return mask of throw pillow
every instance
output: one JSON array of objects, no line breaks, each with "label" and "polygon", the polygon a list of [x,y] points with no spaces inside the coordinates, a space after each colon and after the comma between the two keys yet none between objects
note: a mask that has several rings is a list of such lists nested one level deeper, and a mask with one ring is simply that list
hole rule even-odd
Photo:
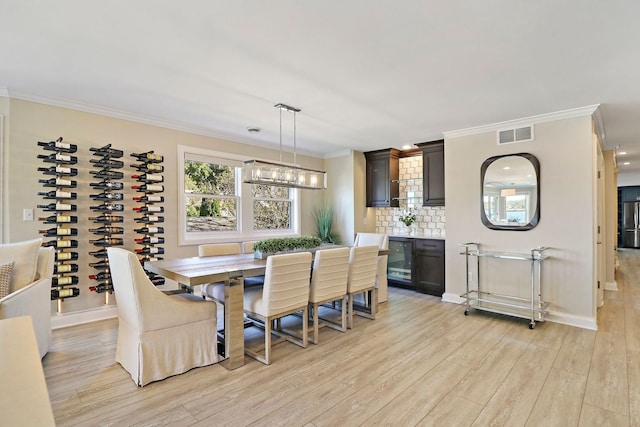
[{"label": "throw pillow", "polygon": [[10,284],[13,270],[14,266],[14,262],[0,264],[0,300],[6,296],[10,293]]},{"label": "throw pillow", "polygon": [[42,238],[32,240],[5,244],[0,245],[0,263],[15,262],[11,281],[10,292],[13,292],[33,282],[37,269],[37,260],[39,248],[42,244]]}]

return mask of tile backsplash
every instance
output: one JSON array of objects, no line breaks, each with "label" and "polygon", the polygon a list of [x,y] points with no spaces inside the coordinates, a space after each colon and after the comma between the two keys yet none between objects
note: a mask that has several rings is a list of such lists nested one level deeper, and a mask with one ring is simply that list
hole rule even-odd
[{"label": "tile backsplash", "polygon": [[400,197],[407,200],[400,200],[400,208],[375,208],[376,224],[376,232],[394,235],[407,235],[409,230],[398,218],[410,208],[415,214],[416,220],[413,225],[416,235],[421,235],[438,237],[445,237],[445,207],[422,207],[423,188],[422,177],[422,156],[400,158],[399,163],[400,191]]}]

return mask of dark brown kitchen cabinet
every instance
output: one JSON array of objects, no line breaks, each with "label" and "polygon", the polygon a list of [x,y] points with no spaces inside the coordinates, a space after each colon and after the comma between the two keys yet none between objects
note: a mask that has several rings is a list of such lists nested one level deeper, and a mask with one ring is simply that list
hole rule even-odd
[{"label": "dark brown kitchen cabinet", "polygon": [[417,292],[428,294],[441,297],[444,292],[445,272],[444,241],[427,239],[416,239],[414,249],[414,254],[415,276],[414,281]]},{"label": "dark brown kitchen cabinet", "polygon": [[423,206],[445,206],[445,190],[444,159],[444,140],[435,141],[416,144],[422,151],[423,155]]},{"label": "dark brown kitchen cabinet", "polygon": [[369,152],[365,152],[366,164],[366,207],[399,207],[399,186],[398,180],[399,176],[399,150],[393,149],[386,149]]}]

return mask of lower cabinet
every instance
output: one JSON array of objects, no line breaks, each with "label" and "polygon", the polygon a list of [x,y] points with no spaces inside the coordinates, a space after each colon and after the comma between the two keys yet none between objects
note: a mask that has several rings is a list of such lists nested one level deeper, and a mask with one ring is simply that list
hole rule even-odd
[{"label": "lower cabinet", "polygon": [[388,284],[392,286],[414,289],[419,292],[441,297],[444,293],[445,281],[445,267],[444,240],[412,238],[390,236],[389,243]]}]

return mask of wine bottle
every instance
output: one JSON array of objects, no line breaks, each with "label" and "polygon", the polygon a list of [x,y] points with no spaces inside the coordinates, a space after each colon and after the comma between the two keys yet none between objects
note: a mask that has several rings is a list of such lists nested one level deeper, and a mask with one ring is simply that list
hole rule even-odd
[{"label": "wine bottle", "polygon": [[112,193],[102,192],[104,193],[95,194],[91,194],[90,197],[95,200],[123,200],[123,193]]},{"label": "wine bottle", "polygon": [[162,260],[164,259],[161,257],[153,257],[149,255],[145,255],[139,258],[140,263],[144,266],[144,263],[147,262],[152,262]]},{"label": "wine bottle", "polygon": [[95,206],[90,206],[90,209],[96,211],[105,212],[122,211],[124,210],[124,206],[125,205],[121,204],[103,203],[103,204]]},{"label": "wine bottle", "polygon": [[90,159],[89,161],[99,167],[107,169],[116,168],[121,168],[124,166],[124,162],[119,160],[115,160],[108,158],[103,158],[98,160],[94,159]]},{"label": "wine bottle", "polygon": [[92,147],[89,150],[95,153],[95,155],[106,156],[111,157],[118,158],[122,157],[124,155],[124,151],[116,149],[111,148],[111,144],[108,144],[100,148]]},{"label": "wine bottle", "polygon": [[159,223],[164,222],[164,218],[163,216],[151,215],[146,215],[138,218],[134,218],[134,221],[140,223]]},{"label": "wine bottle", "polygon": [[134,206],[133,211],[140,212],[164,213],[164,207],[162,206],[144,205],[146,206],[135,207]]},{"label": "wine bottle", "polygon": [[138,229],[134,229],[135,233],[146,234],[153,234],[164,233],[164,227],[156,227],[146,226]]},{"label": "wine bottle", "polygon": [[108,259],[93,263],[89,263],[89,266],[93,268],[101,270],[108,269],[109,269],[109,263]]},{"label": "wine bottle", "polygon": [[53,300],[78,296],[80,292],[80,288],[64,288],[62,289],[51,289],[51,300]]},{"label": "wine bottle", "polygon": [[98,285],[94,286],[90,286],[88,290],[99,293],[103,293],[109,291],[111,291],[113,288],[110,282],[110,281],[107,283],[102,283]]},{"label": "wine bottle", "polygon": [[154,151],[147,151],[149,152],[139,153],[131,153],[131,156],[136,158],[140,160],[140,161],[153,162],[160,162],[164,161],[164,157],[161,155],[155,154]]},{"label": "wine bottle", "polygon": [[164,171],[164,166],[159,164],[153,163],[140,163],[138,164],[131,164],[130,166],[138,170],[138,171],[147,173],[162,172]]},{"label": "wine bottle", "polygon": [[146,247],[139,249],[135,249],[135,253],[142,255],[149,255],[164,254],[164,248],[160,247]]},{"label": "wine bottle", "polygon": [[96,178],[105,179],[121,179],[124,177],[124,173],[119,171],[115,171],[106,169],[100,169],[102,170],[94,171],[90,171],[90,174],[94,175]]},{"label": "wine bottle", "polygon": [[78,284],[79,280],[77,276],[56,276],[52,277],[52,286],[60,286],[73,285]]},{"label": "wine bottle", "polygon": [[42,172],[46,175],[56,175],[63,176],[61,175],[72,176],[76,176],[78,172],[78,168],[72,168],[64,166],[53,166],[49,167],[39,167],[38,170]]},{"label": "wine bottle", "polygon": [[70,192],[59,190],[54,190],[56,191],[41,192],[37,192],[38,196],[42,196],[45,199],[76,199],[77,197],[77,193],[75,192]]},{"label": "wine bottle", "polygon": [[124,232],[124,228],[122,227],[114,227],[105,226],[101,227],[92,229],[89,229],[89,231],[95,234],[123,234]]},{"label": "wine bottle", "polygon": [[54,240],[46,242],[43,242],[42,246],[46,247],[65,248],[77,248],[78,246],[78,242],[79,241],[75,240],[57,239],[59,240]]},{"label": "wine bottle", "polygon": [[76,264],[65,264],[59,263],[55,265],[54,266],[54,274],[67,273],[71,273],[78,272],[78,265]]},{"label": "wine bottle", "polygon": [[123,216],[104,214],[101,215],[97,217],[89,217],[89,220],[99,223],[122,223],[123,221]]},{"label": "wine bottle", "polygon": [[149,278],[152,283],[156,286],[164,285],[165,283],[165,278],[161,276],[157,276],[152,278],[151,277]]},{"label": "wine bottle", "polygon": [[112,246],[123,245],[123,238],[118,238],[105,237],[95,240],[89,240],[90,243],[97,246]]},{"label": "wine bottle", "polygon": [[132,186],[132,190],[133,188],[139,192],[150,192],[148,193],[163,192],[164,190],[164,186],[162,185],[147,184],[144,184],[140,185],[136,185]]},{"label": "wine bottle", "polygon": [[57,261],[76,260],[78,260],[78,253],[76,252],[56,251],[56,257]]},{"label": "wine bottle", "polygon": [[77,156],[72,156],[67,154],[59,153],[54,153],[49,155],[37,155],[37,158],[42,159],[46,163],[55,163],[76,164],[78,160]]},{"label": "wine bottle", "polygon": [[130,176],[140,182],[147,182],[145,183],[154,182],[163,182],[164,180],[164,176],[159,174],[133,174],[135,175]]},{"label": "wine bottle", "polygon": [[164,196],[163,196],[144,195],[146,196],[138,197],[133,197],[133,200],[136,201],[144,203],[164,202]]},{"label": "wine bottle", "polygon": [[77,216],[63,215],[50,215],[52,216],[44,217],[39,217],[37,221],[41,221],[45,224],[68,223],[77,223]]},{"label": "wine bottle", "polygon": [[77,235],[78,233],[77,228],[56,227],[58,228],[53,228],[46,230],[38,230],[39,234],[43,234],[46,237],[64,236]]},{"label": "wine bottle", "polygon": [[106,249],[99,249],[101,250],[89,252],[89,256],[90,255],[97,258],[106,258],[108,254]]},{"label": "wine bottle", "polygon": [[124,187],[123,183],[119,182],[115,182],[103,181],[102,182],[94,183],[90,183],[90,186],[98,189],[109,190],[122,190]]},{"label": "wine bottle", "polygon": [[37,181],[45,187],[58,187],[77,188],[77,181],[73,180],[65,179],[66,178],[56,177],[58,178],[44,179],[40,179]]},{"label": "wine bottle", "polygon": [[42,147],[46,150],[51,151],[56,151],[68,153],[75,153],[77,150],[77,144],[72,144],[64,143],[62,136],[56,140],[49,142],[38,142],[37,145]]},{"label": "wine bottle", "polygon": [[162,237],[154,237],[146,236],[143,238],[136,238],[134,239],[137,243],[142,244],[163,244],[166,240]]},{"label": "wine bottle", "polygon": [[44,210],[45,211],[76,211],[77,209],[76,205],[72,204],[62,203],[59,202],[55,203],[51,203],[47,205],[37,205],[37,207]]},{"label": "wine bottle", "polygon": [[102,272],[95,274],[87,276],[92,280],[104,280],[111,279],[111,274],[107,272]]}]

